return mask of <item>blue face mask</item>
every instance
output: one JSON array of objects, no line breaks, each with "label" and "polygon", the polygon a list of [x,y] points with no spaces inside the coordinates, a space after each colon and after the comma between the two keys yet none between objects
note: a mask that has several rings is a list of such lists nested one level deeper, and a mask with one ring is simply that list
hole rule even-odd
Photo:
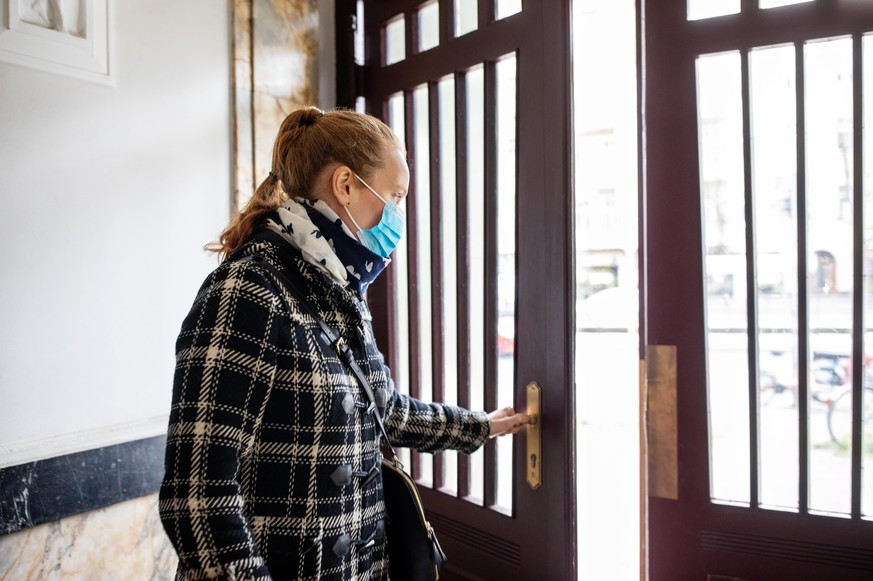
[{"label": "blue face mask", "polygon": [[358,230],[356,234],[362,244],[377,255],[387,258],[396,248],[401,238],[405,222],[405,212],[393,201],[387,201],[359,176],[355,174],[356,178],[369,190],[382,201],[385,205],[381,219],[374,227],[367,229],[362,229],[352,216],[347,207],[344,208],[352,222]]}]

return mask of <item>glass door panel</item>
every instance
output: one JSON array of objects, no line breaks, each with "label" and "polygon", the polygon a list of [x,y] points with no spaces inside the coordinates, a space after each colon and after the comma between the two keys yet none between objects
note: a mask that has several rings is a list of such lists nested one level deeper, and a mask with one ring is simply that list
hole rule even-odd
[{"label": "glass door panel", "polygon": [[[415,251],[416,266],[410,289],[417,301],[415,321],[418,329],[418,336],[413,339],[418,347],[417,363],[419,372],[415,379],[418,383],[417,396],[424,401],[432,401],[434,391],[433,379],[434,375],[432,342],[433,338],[433,274],[431,258],[432,236],[430,153],[429,94],[427,85],[420,85],[413,90],[414,154],[413,162],[414,196],[409,202],[414,205]],[[433,456],[429,454],[419,454],[414,473],[421,483],[430,487],[433,483]]]},{"label": "glass door panel", "polygon": [[[440,254],[442,279],[442,335],[444,339],[443,359],[444,381],[442,401],[455,406],[458,402],[458,275],[458,220],[456,188],[456,168],[455,87],[454,76],[448,75],[438,82],[439,120],[440,190],[439,194],[442,249]],[[441,483],[440,490],[457,496],[458,467],[458,453],[452,450],[443,452]]]},{"label": "glass door panel", "polygon": [[790,5],[799,4],[815,1],[813,0],[759,0],[759,7],[763,9],[774,8]]},{"label": "glass door panel", "polygon": [[[469,299],[468,322],[469,327],[470,404],[474,409],[485,409],[485,389],[472,387],[485,385],[485,321],[482,315],[486,310],[486,288],[485,261],[486,257],[485,214],[485,127],[483,121],[485,113],[484,65],[477,65],[468,71],[465,77],[465,103],[467,108],[466,123],[468,164],[466,180],[469,228],[467,232],[468,256],[468,287]],[[483,505],[485,496],[485,453],[483,448],[470,456],[471,479],[470,488],[470,500]]]},{"label": "glass door panel", "polygon": [[[410,348],[410,301],[408,292],[398,292],[395,297],[396,321],[396,327],[394,331],[398,335],[397,348],[397,357],[394,363],[394,376],[396,380],[395,387],[403,393],[410,394],[411,373],[410,366],[411,355]],[[403,141],[406,135],[405,126],[405,97],[403,92],[392,95],[389,99],[387,105],[387,123],[398,137]],[[395,279],[405,285],[409,279],[409,235],[403,235],[399,242],[392,261]],[[410,449],[402,448],[396,451],[405,467],[410,465]],[[405,196],[400,205],[408,212],[407,200]]]},{"label": "glass door panel", "polygon": [[868,518],[873,516],[873,359],[870,354],[873,353],[873,311],[873,185],[873,124],[873,36],[865,35],[863,39],[863,78],[864,96],[863,105],[864,117],[863,174],[864,178],[863,197],[863,264],[864,280],[863,291],[864,313],[864,330],[863,412],[862,416],[863,428],[863,449],[861,507],[862,515]]},{"label": "glass door panel", "polygon": [[[853,349],[863,338],[856,331],[855,256],[863,250],[855,245],[854,98],[859,94],[853,83],[853,38],[841,38],[701,56],[697,60],[697,90],[700,169],[705,260],[708,394],[711,496],[714,501],[844,516],[852,513],[854,427],[862,425],[864,413],[853,411]],[[857,458],[866,464],[868,453],[863,448]]]},{"label": "glass door panel", "polygon": [[499,20],[516,14],[522,11],[522,0],[494,0],[495,20]]},{"label": "glass door panel", "polygon": [[741,4],[740,0],[687,0],[687,20],[699,20],[716,17],[739,13]]},{"label": "glass door panel", "polygon": [[[454,75],[448,75],[390,97],[385,105],[393,130],[406,133],[413,184],[412,193],[407,199],[410,229],[394,257],[401,290],[408,283],[409,293],[397,292],[398,387],[425,401],[435,400],[461,404],[462,385],[470,409],[489,409],[514,406],[515,367],[516,263],[517,63],[515,54],[508,54]],[[513,439],[495,439],[491,456],[484,448],[463,459],[453,452],[412,455],[412,472],[419,483],[511,515],[513,508]],[[463,183],[463,196],[459,192],[458,183]]]},{"label": "glass door panel", "polygon": [[477,0],[454,0],[454,33],[456,37],[475,31],[478,27],[478,4]]},{"label": "glass door panel", "polygon": [[755,258],[759,335],[758,350],[758,369],[760,464],[760,503],[765,506],[797,510],[799,498],[798,370],[799,366],[797,268],[797,184],[795,49],[791,45],[753,50],[750,54],[750,85],[753,188],[757,250]]},{"label": "glass door panel", "polygon": [[[496,198],[497,303],[496,344],[488,347],[497,351],[497,408],[513,407],[513,387],[515,383],[515,338],[516,228],[516,208],[517,110],[517,75],[515,54],[502,57],[495,65],[496,105],[497,193]],[[496,497],[497,506],[508,513],[512,511],[512,475],[513,471],[512,440],[501,438],[496,441],[498,472]]]},{"label": "glass door panel", "polygon": [[851,439],[833,440],[827,429],[827,404],[842,390],[851,391],[852,380],[850,371],[852,342],[853,268],[852,209],[853,169],[852,38],[807,43],[804,47],[806,155],[807,245],[807,291],[809,299],[809,363],[813,377],[810,385],[809,422],[810,456],[809,479],[809,510],[849,514],[851,507]]},{"label": "glass door panel", "polygon": [[749,503],[749,414],[748,387],[749,383],[747,305],[747,279],[742,118],[740,53],[732,52],[699,58],[697,64],[698,94],[698,117],[701,193],[703,200],[703,231],[705,255],[706,322],[707,326],[708,402],[710,446],[711,495],[714,500]]},{"label": "glass door panel", "polygon": [[417,42],[418,40],[417,52],[423,52],[438,46],[439,42],[439,2],[435,0],[421,4],[416,13],[416,20],[418,25],[417,32]]},{"label": "glass door panel", "polygon": [[384,43],[383,64],[387,66],[404,60],[406,56],[406,24],[404,15],[400,15],[385,24],[382,30],[382,42]]}]

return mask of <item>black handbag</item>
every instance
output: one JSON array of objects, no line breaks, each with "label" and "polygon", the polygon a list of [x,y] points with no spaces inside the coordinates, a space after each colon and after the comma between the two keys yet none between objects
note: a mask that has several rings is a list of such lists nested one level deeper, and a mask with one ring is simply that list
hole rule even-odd
[{"label": "black handbag", "polygon": [[386,533],[388,538],[389,560],[389,572],[392,579],[408,579],[416,581],[430,581],[439,579],[439,570],[447,559],[430,524],[426,519],[422,504],[415,482],[402,468],[396,461],[382,460],[383,487],[388,518]]},{"label": "black handbag", "polygon": [[405,471],[390,443],[372,387],[355,360],[350,348],[344,338],[331,328],[308,302],[295,284],[281,271],[257,253],[246,258],[264,266],[297,299],[300,304],[317,322],[326,338],[340,358],[353,373],[368,397],[379,428],[384,439],[383,445],[390,451],[390,458],[381,460],[384,500],[388,515],[386,529],[388,544],[390,577],[398,581],[433,581],[439,579],[440,568],[447,560],[434,532],[426,517],[417,487],[413,479]]}]

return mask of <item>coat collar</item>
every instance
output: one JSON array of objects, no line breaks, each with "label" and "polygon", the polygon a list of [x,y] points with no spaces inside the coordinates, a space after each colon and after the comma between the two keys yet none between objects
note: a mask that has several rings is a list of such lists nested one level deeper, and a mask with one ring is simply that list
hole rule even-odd
[{"label": "coat collar", "polygon": [[242,246],[239,250],[228,257],[228,261],[259,253],[268,261],[281,270],[291,279],[305,281],[303,291],[312,305],[327,323],[345,333],[353,327],[360,327],[365,321],[370,322],[372,317],[366,302],[358,291],[342,285],[327,273],[317,268],[305,260],[300,251],[274,232],[265,229],[256,233],[251,240]]}]

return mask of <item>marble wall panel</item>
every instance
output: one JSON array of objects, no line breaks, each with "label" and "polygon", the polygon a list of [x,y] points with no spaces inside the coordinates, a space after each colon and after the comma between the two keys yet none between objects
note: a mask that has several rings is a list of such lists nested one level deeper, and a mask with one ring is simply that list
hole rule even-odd
[{"label": "marble wall panel", "polygon": [[176,554],[163,530],[158,516],[157,494],[130,500],[0,537],[0,579],[20,581],[137,580],[169,580],[174,577],[177,560]]},{"label": "marble wall panel", "polygon": [[252,0],[233,0],[233,93],[234,97],[233,118],[234,176],[234,207],[241,207],[250,196],[254,189],[253,156],[252,73],[252,43],[251,28]]},{"label": "marble wall panel", "polygon": [[316,104],[318,99],[318,34],[319,16],[317,0],[234,0],[235,58],[236,131],[237,203],[243,204],[271,169],[273,143],[278,129],[285,116],[302,106]]}]

